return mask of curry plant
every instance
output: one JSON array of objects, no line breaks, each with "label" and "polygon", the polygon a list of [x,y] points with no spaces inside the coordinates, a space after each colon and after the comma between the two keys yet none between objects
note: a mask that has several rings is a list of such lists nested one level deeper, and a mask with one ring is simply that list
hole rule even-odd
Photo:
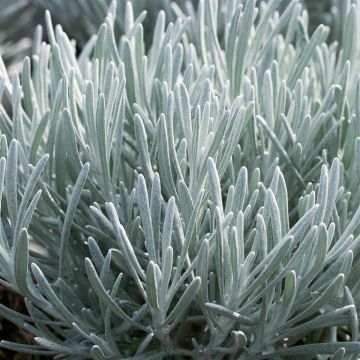
[{"label": "curry plant", "polygon": [[171,3],[156,15],[152,28],[152,42],[143,26],[146,13],[135,11],[130,1],[125,5],[119,24],[115,1],[111,5],[103,25],[79,50],[59,24],[54,27],[49,11],[45,15],[45,29],[37,27],[32,56],[24,59],[20,73],[10,76],[0,59],[0,209],[0,284],[23,297],[28,313],[21,314],[0,304],[0,315],[35,336],[33,345],[1,341],[0,347],[28,353],[49,355],[56,359],[275,359],[357,359],[359,355],[360,257],[360,78],[360,3],[347,2],[338,8],[339,43],[329,41],[329,28],[322,24],[309,33],[309,14],[298,1],[201,0],[197,2]]}]

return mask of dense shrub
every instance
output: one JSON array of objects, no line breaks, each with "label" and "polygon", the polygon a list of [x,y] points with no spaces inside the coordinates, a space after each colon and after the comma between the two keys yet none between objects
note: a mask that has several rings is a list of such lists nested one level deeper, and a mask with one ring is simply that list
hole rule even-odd
[{"label": "dense shrub", "polygon": [[0,304],[0,315],[35,336],[35,346],[1,341],[1,347],[31,353],[52,355],[57,359],[247,359],[357,359],[360,353],[358,310],[360,303],[360,228],[360,127],[359,36],[360,4],[343,4],[341,28],[334,36],[340,44],[328,41],[329,28],[321,24],[309,35],[309,16],[298,1],[273,0],[256,6],[256,0],[239,1],[201,0],[197,5],[174,3],[166,12],[160,11],[150,31],[154,40],[144,42],[143,12],[136,18],[130,1],[122,14],[121,39],[114,32],[117,11],[115,1],[99,31],[78,52],[60,25],[53,27],[49,12],[46,16],[47,43],[43,42],[40,27],[34,40],[32,58],[25,58],[20,75],[8,76],[4,63],[0,60],[0,185],[1,207],[0,244],[0,284],[24,297],[28,314],[21,314]]}]

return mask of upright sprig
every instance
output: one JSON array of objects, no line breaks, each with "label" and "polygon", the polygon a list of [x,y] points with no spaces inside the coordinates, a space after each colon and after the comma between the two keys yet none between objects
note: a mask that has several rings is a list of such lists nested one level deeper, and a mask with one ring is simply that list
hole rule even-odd
[{"label": "upright sprig", "polygon": [[0,64],[0,207],[0,284],[23,296],[28,314],[20,314],[0,304],[0,315],[34,335],[36,346],[2,341],[2,348],[69,359],[158,359],[190,357],[204,359],[284,359],[309,358],[355,359],[360,352],[358,315],[360,282],[358,276],[360,203],[358,186],[360,133],[359,128],[360,100],[358,28],[359,7],[348,2],[343,9],[343,39],[340,44],[326,42],[329,30],[324,24],[308,35],[308,15],[299,2],[201,1],[196,6],[190,1],[184,6],[166,3],[166,11],[158,12],[151,42],[143,25],[144,14],[133,9],[131,1],[126,4],[122,23],[114,1],[103,23],[79,53],[60,25],[53,26],[49,11],[45,16],[48,43],[42,41],[42,30],[38,27],[32,58],[25,58],[20,75],[9,76],[1,59]]}]

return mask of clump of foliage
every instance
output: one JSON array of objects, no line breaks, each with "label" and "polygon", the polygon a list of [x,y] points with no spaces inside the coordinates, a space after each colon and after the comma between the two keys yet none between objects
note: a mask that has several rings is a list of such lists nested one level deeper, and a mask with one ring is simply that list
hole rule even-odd
[{"label": "clump of foliage", "polygon": [[79,53],[59,24],[54,29],[49,12],[46,16],[46,30],[49,43],[43,42],[40,27],[34,41],[32,59],[26,57],[20,73],[9,78],[4,63],[0,61],[0,179],[1,213],[0,236],[0,284],[24,297],[27,315],[0,304],[0,315],[35,336],[35,345],[1,341],[1,348],[68,359],[266,359],[357,359],[360,353],[359,331],[360,281],[358,274],[360,263],[360,81],[359,30],[360,4],[345,3],[341,45],[327,41],[329,29],[321,25],[309,36],[308,14],[299,2],[274,0],[258,4],[255,0],[241,1],[200,0],[196,6],[170,5],[174,21],[167,22],[164,10],[158,13],[151,43],[145,46],[142,13],[136,18],[130,2],[125,6],[123,35],[119,40],[114,34],[117,3],[113,3],[95,38],[91,38]]}]

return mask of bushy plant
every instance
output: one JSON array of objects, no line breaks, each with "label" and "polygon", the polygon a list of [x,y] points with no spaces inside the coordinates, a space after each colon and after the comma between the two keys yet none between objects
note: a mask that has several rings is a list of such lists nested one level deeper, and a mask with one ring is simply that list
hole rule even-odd
[{"label": "bushy plant", "polygon": [[142,15],[135,19],[130,1],[126,6],[121,39],[114,36],[116,5],[115,1],[95,38],[90,39],[79,53],[60,25],[53,27],[49,12],[46,16],[47,43],[42,41],[40,29],[34,41],[32,58],[24,59],[21,73],[9,78],[4,63],[0,60],[0,192],[1,202],[0,249],[0,284],[23,296],[28,314],[21,314],[0,304],[0,315],[34,335],[36,344],[28,345],[2,341],[0,347],[28,353],[50,355],[57,359],[271,359],[359,359],[360,253],[360,127],[359,34],[360,4],[345,3],[341,45],[326,41],[329,29],[322,25],[308,35],[308,14],[299,2],[274,0],[256,6],[256,0],[238,1],[199,0],[197,5],[182,7],[172,3],[173,22],[167,23],[164,11],[160,11],[153,29],[153,41],[145,47]]}]

